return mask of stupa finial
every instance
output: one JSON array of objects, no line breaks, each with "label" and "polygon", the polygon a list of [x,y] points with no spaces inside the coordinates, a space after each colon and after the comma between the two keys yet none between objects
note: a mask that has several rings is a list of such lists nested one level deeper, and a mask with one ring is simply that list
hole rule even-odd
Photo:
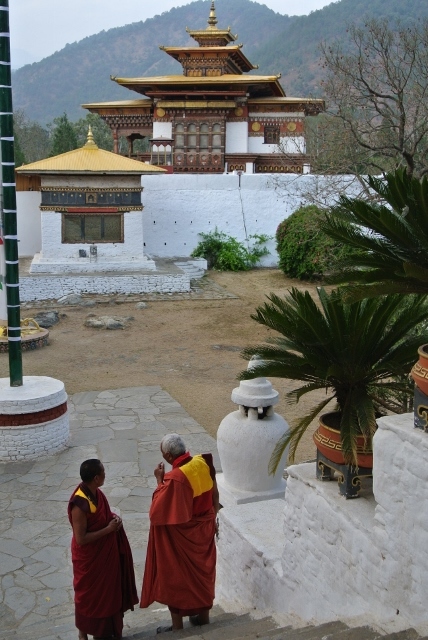
[{"label": "stupa finial", "polygon": [[217,26],[218,21],[216,17],[215,4],[214,0],[212,0],[211,5],[210,13],[208,21],[208,28],[211,29],[217,29],[216,24]]},{"label": "stupa finial", "polygon": [[98,147],[95,142],[91,126],[89,124],[88,131],[87,140],[85,145],[85,148],[91,148],[98,149]]}]

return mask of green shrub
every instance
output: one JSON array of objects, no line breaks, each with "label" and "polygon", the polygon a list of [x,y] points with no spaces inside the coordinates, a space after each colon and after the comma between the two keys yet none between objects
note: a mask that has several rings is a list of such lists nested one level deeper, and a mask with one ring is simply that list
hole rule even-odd
[{"label": "green shrub", "polygon": [[276,232],[277,251],[279,256],[279,267],[288,277],[303,279],[319,279],[337,267],[344,255],[349,255],[354,250],[328,237],[320,228],[320,224],[324,219],[324,210],[314,205],[307,205],[299,208],[279,225]]},{"label": "green shrub", "polygon": [[270,238],[265,235],[255,235],[249,236],[249,245],[247,247],[235,238],[219,231],[216,227],[215,230],[207,233],[199,233],[202,239],[192,253],[191,257],[202,257],[206,259],[208,264],[208,269],[215,269],[221,271],[237,271],[248,270],[255,267],[259,262],[262,257],[269,254],[268,249],[264,246]]}]

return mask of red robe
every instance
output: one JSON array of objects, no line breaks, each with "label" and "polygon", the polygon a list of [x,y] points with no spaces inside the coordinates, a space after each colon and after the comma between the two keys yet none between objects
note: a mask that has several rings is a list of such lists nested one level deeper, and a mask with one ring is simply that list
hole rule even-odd
[{"label": "red robe", "polygon": [[183,616],[197,614],[212,607],[214,598],[216,553],[215,540],[215,513],[212,497],[215,475],[211,454],[192,458],[188,453],[174,461],[173,470],[165,474],[164,482],[155,489],[149,515],[151,522],[140,606],[146,608],[155,601],[169,606],[170,610]]},{"label": "red robe", "polygon": [[[99,637],[122,637],[123,613],[138,602],[131,549],[123,528],[111,533],[94,542],[84,545],[78,545],[73,534],[71,548],[74,578],[76,627],[83,632]],[[93,532],[105,528],[115,516],[111,511],[107,499],[101,491],[97,488],[97,504],[95,513],[95,505],[75,492],[85,493],[85,486],[82,482],[73,493],[68,504],[68,515],[71,524],[71,512],[73,508],[81,508],[87,515],[87,532]]]}]

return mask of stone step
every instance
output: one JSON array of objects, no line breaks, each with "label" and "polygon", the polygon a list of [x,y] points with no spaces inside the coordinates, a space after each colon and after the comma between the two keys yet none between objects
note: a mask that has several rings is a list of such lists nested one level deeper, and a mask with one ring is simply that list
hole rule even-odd
[{"label": "stone step", "polygon": [[[231,613],[226,613],[218,607],[213,607],[210,614],[210,628],[223,628],[221,627],[237,624],[237,620],[242,619],[245,623],[251,620],[249,614],[244,614],[241,616]],[[156,632],[157,626],[166,626],[170,623],[169,614],[166,613],[165,618],[162,622],[159,622],[155,625],[152,623],[136,627],[127,632],[126,638],[132,640],[142,640],[153,637]],[[178,640],[199,634],[202,627],[198,626],[192,626],[185,619],[185,628],[181,631],[174,633],[174,640]],[[168,636],[162,635],[158,639],[167,640]]]},{"label": "stone step", "polygon": [[377,640],[383,636],[379,632],[375,631],[369,626],[363,626],[355,628],[349,628],[339,632],[327,637],[332,640]]},{"label": "stone step", "polygon": [[[147,640],[155,638],[159,640],[179,640],[187,638],[194,640],[381,640],[428,640],[428,637],[420,638],[417,632],[413,629],[383,635],[367,626],[350,628],[340,620],[316,626],[310,625],[295,630],[290,626],[280,628],[272,618],[267,617],[256,620],[251,618],[249,613],[239,615],[225,612],[217,606],[211,611],[211,624],[204,626],[192,626],[186,621],[184,630],[173,633],[173,638],[168,634],[156,634],[156,627],[170,624],[167,612],[160,614],[146,610],[145,614],[150,620],[148,624],[133,628],[125,627],[123,640]],[[51,622],[37,623],[23,628],[0,632],[0,640],[76,640],[76,631],[73,619],[68,616],[53,626]],[[165,618],[160,623],[159,618]]]},{"label": "stone step", "polygon": [[349,629],[347,625],[339,621],[336,621],[316,626],[310,625],[297,629],[292,629],[285,632],[279,629],[276,631],[263,638],[263,640],[318,640],[318,638],[322,638],[326,640],[330,640],[330,638],[337,637],[333,634],[338,634]]},{"label": "stone step", "polygon": [[406,630],[401,631],[392,633],[382,637],[382,640],[418,640],[418,639],[422,640],[416,630],[411,628]]},{"label": "stone step", "polygon": [[202,261],[199,265],[195,262],[191,260],[187,261],[175,261],[174,264],[179,268],[185,272],[192,279],[198,279],[202,278],[205,274],[206,270],[206,264]]}]

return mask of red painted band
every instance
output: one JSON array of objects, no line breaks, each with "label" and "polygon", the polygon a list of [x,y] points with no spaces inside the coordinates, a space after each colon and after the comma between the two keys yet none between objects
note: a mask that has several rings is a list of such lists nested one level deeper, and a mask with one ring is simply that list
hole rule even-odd
[{"label": "red painted band", "polygon": [[46,422],[50,422],[54,420],[67,412],[67,401],[62,404],[46,410],[23,414],[0,414],[0,427],[14,427],[27,426],[37,424],[41,424]]}]

